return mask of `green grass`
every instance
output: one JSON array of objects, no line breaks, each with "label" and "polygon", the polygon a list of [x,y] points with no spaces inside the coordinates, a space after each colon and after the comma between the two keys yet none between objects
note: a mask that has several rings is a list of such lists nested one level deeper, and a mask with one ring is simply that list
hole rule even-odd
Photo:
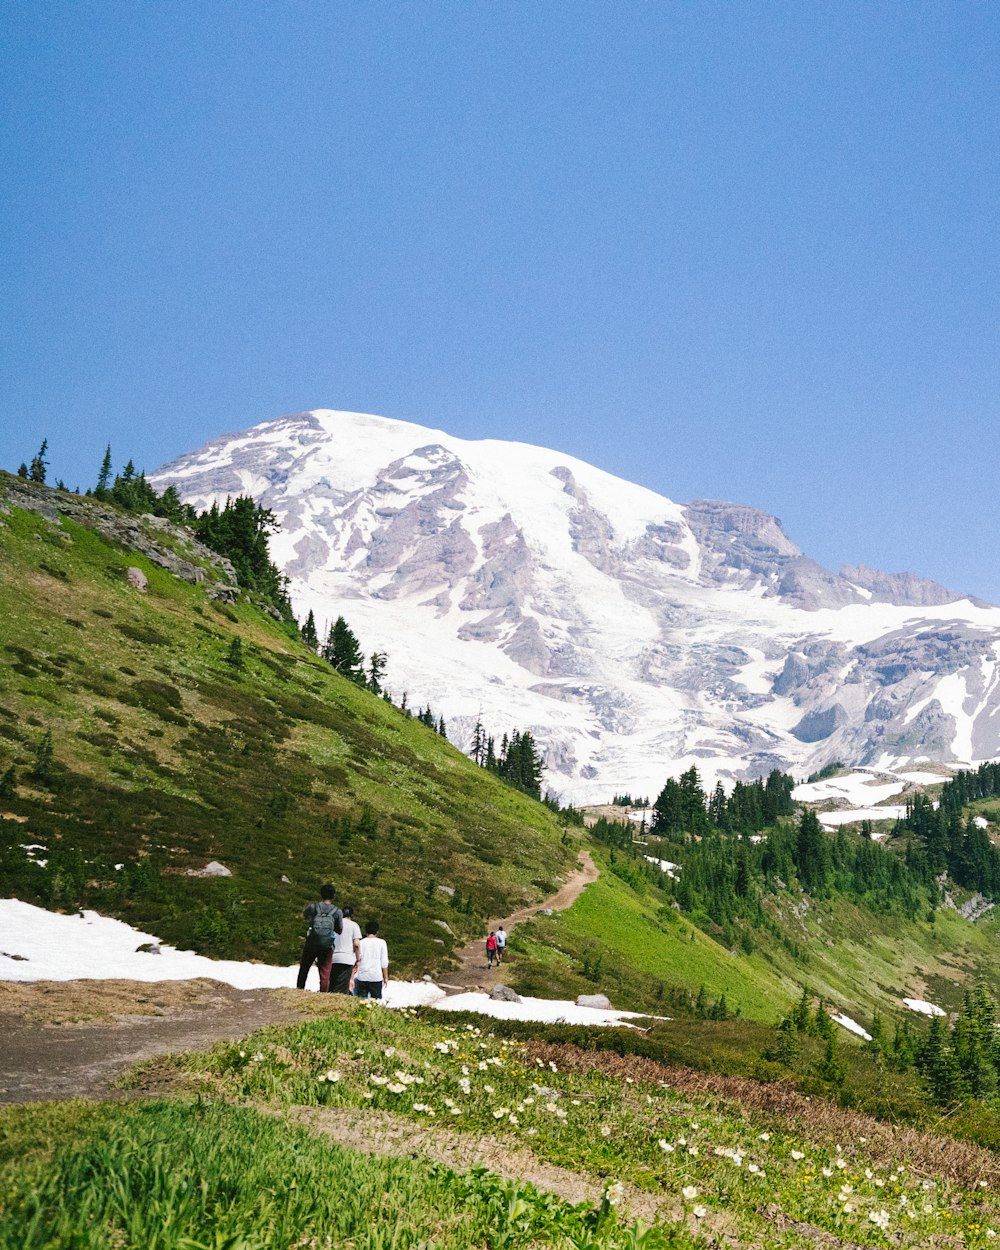
[{"label": "green grass", "polygon": [[[282,1247],[352,1247],[356,1250],[406,1250],[433,1245],[442,1250],[467,1250],[488,1244],[499,1248],[531,1245],[630,1246],[630,1230],[619,1226],[612,1210],[570,1206],[525,1184],[507,1183],[482,1170],[460,1175],[422,1160],[383,1159],[349,1152],[298,1127],[252,1109],[176,1101],[80,1110],[63,1107],[6,1111],[0,1118],[0,1246],[5,1250],[260,1250]],[[647,1244],[682,1249],[693,1243],[686,1237],[665,1235]]]},{"label": "green grass", "polygon": [[672,986],[696,994],[702,986],[712,1001],[725,995],[728,1008],[752,1019],[773,1023],[799,998],[803,986],[864,1025],[876,1010],[891,1019],[913,1018],[899,1002],[924,987],[947,1011],[959,1007],[964,986],[980,979],[996,990],[1000,980],[994,956],[998,922],[991,917],[972,925],[952,909],[938,908],[934,922],[873,913],[842,898],[818,901],[801,894],[775,894],[766,905],[785,942],[762,930],[756,933],[753,953],[729,949],[670,905],[654,884],[635,889],[611,871],[608,849],[600,847],[593,852],[603,871],[569,910],[551,917],[540,916],[514,932],[505,978],[522,992],[566,995],[609,990],[614,1004],[669,1015]]},{"label": "green grass", "polygon": [[[484,917],[531,900],[575,854],[550,811],[485,774],[436,733],[338,676],[278,623],[244,600],[224,606],[135,553],[64,517],[57,525],[36,514],[14,508],[0,519],[0,773],[15,765],[17,793],[0,801],[0,868],[12,894],[51,907],[91,906],[207,954],[292,960],[302,934],[301,907],[328,878],[360,916],[391,917],[394,961],[419,971],[444,962],[458,939],[479,932]],[[45,732],[52,733],[56,768],[45,780],[31,776],[38,745]],[[214,858],[234,872],[230,880],[206,880],[186,875]],[[235,673],[225,660],[233,637],[242,639],[246,669]],[[130,589],[124,575],[129,564],[141,568],[149,582],[145,595]],[[41,844],[44,871],[20,850],[24,843]],[[502,863],[483,854],[505,846]],[[432,922],[445,919],[453,934]]]},{"label": "green grass", "polygon": [[326,1107],[336,1112],[372,1108],[431,1130],[443,1127],[473,1138],[489,1137],[552,1164],[657,1196],[666,1230],[720,1234],[736,1245],[794,1246],[831,1236],[858,1245],[889,1245],[886,1231],[870,1217],[885,1212],[892,1245],[921,1247],[957,1233],[960,1246],[987,1245],[986,1229],[1000,1225],[1000,1198],[977,1183],[997,1171],[994,1156],[943,1138],[896,1134],[850,1112],[831,1113],[819,1096],[808,1116],[779,1089],[772,1098],[752,1083],[700,1084],[639,1056],[650,1044],[626,1035],[618,1056],[612,1029],[602,1034],[602,1050],[591,1054],[538,1035],[559,1036],[560,1029],[525,1028],[528,1039],[496,1034],[485,1021],[422,1017],[359,1004],[343,1016],[263,1032],[236,1044],[221,1044],[207,1054],[155,1061],[133,1077],[140,1088],[148,1071],[185,1072],[201,1095],[275,1107]]}]

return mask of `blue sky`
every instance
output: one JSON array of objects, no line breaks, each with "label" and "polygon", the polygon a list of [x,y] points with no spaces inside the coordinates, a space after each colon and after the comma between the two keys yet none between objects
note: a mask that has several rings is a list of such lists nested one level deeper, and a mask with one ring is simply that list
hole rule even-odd
[{"label": "blue sky", "polygon": [[984,3],[447,3],[36,3],[3,7],[0,152],[0,465],[13,469],[49,437],[53,475],[84,486],[94,479],[105,443],[149,469],[219,434],[309,406],[379,412],[473,437],[508,437],[559,448],[682,501],[700,496],[744,501],[780,515],[792,537],[815,559],[911,570],[1000,602],[998,451],[998,266],[1000,6]]}]

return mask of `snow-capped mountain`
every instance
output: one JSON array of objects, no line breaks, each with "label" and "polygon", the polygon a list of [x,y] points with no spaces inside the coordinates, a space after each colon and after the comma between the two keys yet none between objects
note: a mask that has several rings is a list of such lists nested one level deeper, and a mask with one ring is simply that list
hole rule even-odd
[{"label": "snow-capped mountain", "polygon": [[220,439],[167,465],[151,478],[159,490],[170,483],[199,508],[243,491],[274,511],[282,529],[272,544],[301,616],[312,607],[320,630],[342,612],[367,650],[389,652],[388,687],[445,716],[451,739],[463,745],[478,714],[494,734],[530,728],[544,750],[552,789],[575,802],[604,801],[613,792],[656,793],[666,776],[694,762],[705,778],[757,775],[775,765],[803,773],[834,759],[880,768],[923,760],[973,762],[1000,755],[1000,609],[907,574],[887,575],[862,567],[830,572],[803,555],[774,518],[747,506],[705,500],[683,505],[555,451],[497,440],[468,441],[417,425],[370,415],[320,410],[274,420]]}]

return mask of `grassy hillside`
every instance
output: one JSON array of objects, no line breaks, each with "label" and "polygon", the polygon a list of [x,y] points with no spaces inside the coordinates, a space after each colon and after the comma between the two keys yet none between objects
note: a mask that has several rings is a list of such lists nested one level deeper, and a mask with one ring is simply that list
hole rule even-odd
[{"label": "grassy hillside", "polygon": [[978,981],[1000,990],[1000,972],[996,960],[998,922],[994,914],[972,924],[952,908],[938,908],[933,921],[878,913],[839,897],[817,900],[799,892],[769,898],[765,907],[777,933],[759,929],[752,952],[725,946],[674,907],[652,879],[625,868],[627,880],[615,873],[611,852],[602,847],[593,853],[603,872],[568,911],[548,917],[540,915],[513,935],[509,978],[524,992],[579,993],[611,988],[616,1001],[661,1013],[684,1010],[683,1000],[704,989],[710,1003],[725,996],[727,1008],[751,1019],[773,1022],[800,996],[803,986],[861,1023],[870,1022],[873,1012],[903,1020],[909,1014],[899,1005],[902,996],[927,997],[947,1010],[958,1009],[964,989]]},{"label": "grassy hillside", "polygon": [[[64,496],[34,487],[40,512],[3,504],[13,480],[0,474],[0,778],[9,777],[0,800],[0,865],[6,893],[48,906],[96,908],[206,953],[284,960],[294,957],[302,931],[301,906],[329,878],[362,915],[380,915],[399,961],[418,967],[447,954],[459,936],[478,932],[482,918],[546,893],[575,852],[550,811],[481,771],[436,733],[337,675],[283,625],[242,596],[232,604],[210,598],[205,587],[177,577],[136,550],[149,534],[160,544],[186,545],[157,526]],[[192,877],[214,859],[231,869],[231,879]],[[139,568],[149,583],[143,593],[128,584],[126,569]],[[231,646],[241,639],[243,669],[232,667]],[[73,518],[54,512],[60,501],[77,509]],[[197,564],[197,551],[178,552]]]},{"label": "grassy hillside", "polygon": [[0,1247],[23,1250],[57,1247],[266,1250],[270,1247],[348,1245],[364,1250],[434,1245],[450,1249],[545,1247],[585,1250],[761,1250],[809,1246],[986,1247],[1000,1227],[995,1151],[949,1135],[961,1127],[933,1114],[902,1127],[779,1085],[690,1071],[671,1062],[670,1024],[645,1037],[629,1030],[598,1030],[570,1040],[558,1026],[489,1026],[484,1020],[398,1012],[342,1000],[325,1003],[324,1018],[262,1032],[201,1054],[152,1060],[126,1079],[129,1087],[161,1095],[158,1101],[59,1104],[0,1111]]}]

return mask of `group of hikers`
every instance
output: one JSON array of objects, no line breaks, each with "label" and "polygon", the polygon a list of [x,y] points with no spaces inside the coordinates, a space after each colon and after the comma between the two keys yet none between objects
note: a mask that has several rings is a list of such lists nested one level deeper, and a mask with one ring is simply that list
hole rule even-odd
[{"label": "group of hikers", "polygon": [[381,999],[388,982],[388,953],[386,941],[378,936],[379,926],[375,919],[366,924],[364,937],[358,924],[354,921],[352,908],[347,906],[342,909],[334,904],[335,888],[329,883],[320,887],[320,901],[307,904],[302,913],[309,925],[300,960],[297,988],[304,990],[309,972],[315,962],[319,973],[320,991],[354,995],[361,998]]},{"label": "group of hikers", "polygon": [[486,947],[487,969],[491,969],[495,961],[498,966],[502,964],[506,950],[507,940],[507,934],[502,924],[495,930],[491,931],[485,942]]},{"label": "group of hikers", "polygon": [[[378,936],[379,926],[375,919],[366,924],[364,937],[349,905],[341,908],[334,903],[336,892],[332,883],[321,886],[319,901],[307,903],[302,912],[309,924],[300,959],[297,988],[305,989],[308,976],[314,964],[318,968],[320,992],[341,993],[362,998],[381,999],[388,982],[388,951],[386,941]],[[502,964],[507,944],[507,934],[502,924],[486,938],[487,969]]]}]

